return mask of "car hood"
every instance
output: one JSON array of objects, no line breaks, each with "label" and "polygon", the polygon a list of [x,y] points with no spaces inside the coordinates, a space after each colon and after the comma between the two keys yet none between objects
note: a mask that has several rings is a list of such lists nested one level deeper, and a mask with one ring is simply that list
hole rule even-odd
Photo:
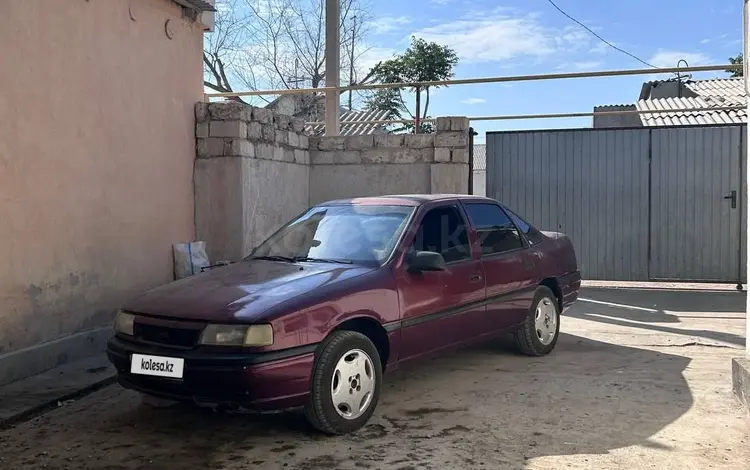
[{"label": "car hood", "polygon": [[300,295],[323,295],[325,288],[335,283],[372,271],[374,268],[352,265],[316,263],[291,263],[261,260],[239,262],[225,267],[215,268],[206,272],[164,285],[146,292],[125,305],[124,309],[131,312],[189,320],[220,322],[255,321],[262,319],[264,312]]}]

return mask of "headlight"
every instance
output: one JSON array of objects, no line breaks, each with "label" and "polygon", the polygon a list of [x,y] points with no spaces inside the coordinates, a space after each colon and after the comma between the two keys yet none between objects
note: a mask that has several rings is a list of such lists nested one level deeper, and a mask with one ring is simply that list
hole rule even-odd
[{"label": "headlight", "polygon": [[268,346],[273,344],[273,329],[271,325],[255,325],[247,326],[210,324],[205,327],[201,337],[200,343],[204,345],[227,346]]},{"label": "headlight", "polygon": [[134,323],[135,315],[121,311],[119,311],[115,318],[113,327],[116,333],[130,336],[134,336]]}]

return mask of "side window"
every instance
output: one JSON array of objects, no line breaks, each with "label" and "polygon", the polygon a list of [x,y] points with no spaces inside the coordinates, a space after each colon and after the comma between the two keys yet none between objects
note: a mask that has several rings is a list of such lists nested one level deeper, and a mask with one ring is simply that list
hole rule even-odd
[{"label": "side window", "polygon": [[523,247],[522,239],[516,227],[506,213],[498,206],[494,204],[478,203],[468,203],[466,207],[473,224],[476,228],[479,236],[483,255],[488,255],[505,252],[521,248]]},{"label": "side window", "polygon": [[510,210],[506,209],[507,212],[513,221],[520,230],[527,238],[532,245],[535,245],[539,243],[543,240],[543,236],[540,231],[533,227]]},{"label": "side window", "polygon": [[446,206],[433,209],[427,212],[420,223],[415,239],[409,250],[422,251],[432,251],[441,253],[447,263],[471,258],[471,252],[466,225],[456,206]]}]

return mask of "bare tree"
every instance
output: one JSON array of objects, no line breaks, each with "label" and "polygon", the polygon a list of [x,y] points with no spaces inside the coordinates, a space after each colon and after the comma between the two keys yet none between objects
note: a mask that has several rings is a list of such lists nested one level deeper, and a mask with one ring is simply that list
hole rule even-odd
[{"label": "bare tree", "polygon": [[[235,87],[245,89],[318,88],[325,83],[325,0],[224,0],[219,2],[214,32],[206,36],[204,55],[207,87],[220,92],[234,92]],[[372,78],[373,74],[363,70],[358,66],[365,49],[363,40],[370,17],[363,0],[341,0],[341,56],[342,84],[362,83]],[[361,81],[358,76],[365,76]]]},{"label": "bare tree", "polygon": [[203,60],[206,77],[204,81],[205,86],[219,92],[233,92],[232,84],[229,78],[229,73],[237,63],[242,53],[242,48],[248,39],[247,28],[250,19],[248,15],[243,15],[237,7],[238,0],[222,0],[218,5],[218,10],[215,17],[215,24],[213,32],[205,36],[204,43]]}]

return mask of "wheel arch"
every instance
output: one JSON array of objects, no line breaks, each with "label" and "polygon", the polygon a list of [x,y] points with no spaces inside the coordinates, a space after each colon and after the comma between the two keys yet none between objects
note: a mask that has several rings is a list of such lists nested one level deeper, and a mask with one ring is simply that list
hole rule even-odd
[{"label": "wheel arch", "polygon": [[555,296],[558,304],[559,312],[562,313],[563,307],[563,296],[561,287],[557,278],[551,277],[542,280],[539,285],[544,286],[550,289]]},{"label": "wheel arch", "polygon": [[391,352],[389,336],[387,332],[380,322],[373,316],[362,313],[350,316],[344,319],[332,329],[329,334],[338,331],[355,331],[364,335],[373,342],[380,356],[382,368],[385,370]]}]

